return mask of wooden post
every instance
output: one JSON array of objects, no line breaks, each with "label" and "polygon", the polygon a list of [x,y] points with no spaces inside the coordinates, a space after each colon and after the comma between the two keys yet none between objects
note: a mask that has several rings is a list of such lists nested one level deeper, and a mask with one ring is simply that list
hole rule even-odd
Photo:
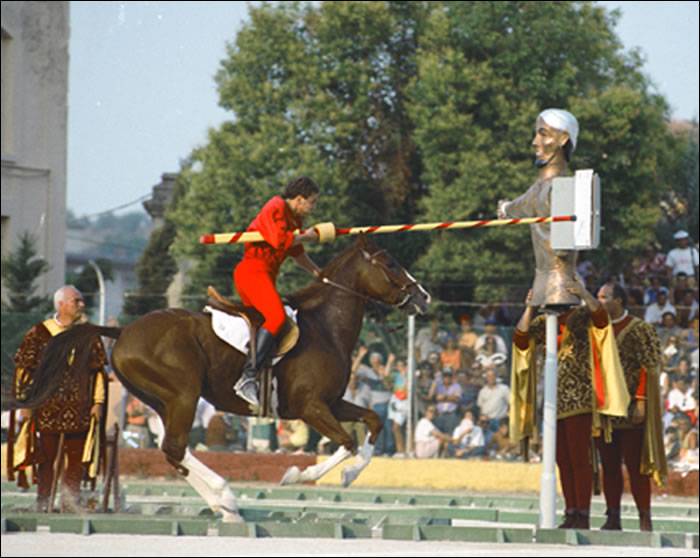
[{"label": "wooden post", "polygon": [[54,505],[58,482],[63,470],[65,433],[60,434],[57,454],[52,465],[53,469],[53,476],[48,507],[48,512],[52,513],[54,509]]}]

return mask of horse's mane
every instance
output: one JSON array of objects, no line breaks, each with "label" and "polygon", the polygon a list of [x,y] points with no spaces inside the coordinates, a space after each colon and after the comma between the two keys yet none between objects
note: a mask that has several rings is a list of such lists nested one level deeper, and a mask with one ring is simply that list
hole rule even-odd
[{"label": "horse's mane", "polygon": [[[324,298],[321,294],[326,286],[318,281],[314,282],[285,297],[293,308],[309,310],[323,302]],[[332,259],[323,269],[322,272],[325,277],[333,277],[337,272],[345,267],[347,262],[356,252],[361,241],[358,240]]]}]

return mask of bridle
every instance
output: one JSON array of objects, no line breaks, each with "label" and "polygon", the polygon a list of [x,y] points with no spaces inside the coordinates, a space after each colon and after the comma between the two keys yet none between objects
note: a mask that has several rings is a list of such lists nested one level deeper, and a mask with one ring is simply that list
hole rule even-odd
[{"label": "bridle", "polygon": [[[325,276],[320,277],[320,281],[328,285],[368,301],[390,307],[401,309],[408,303],[412,296],[409,291],[412,287],[416,287],[425,294],[429,303],[430,296],[417,281],[408,272],[404,270],[404,275],[409,279],[400,286],[400,291],[406,293],[401,301],[392,305],[385,302],[369,296],[347,286],[332,280]],[[361,253],[364,259],[376,266],[382,271],[389,282],[395,285],[400,285],[399,281],[395,274],[384,263],[376,257],[387,252],[381,249],[371,254],[362,248]]]}]

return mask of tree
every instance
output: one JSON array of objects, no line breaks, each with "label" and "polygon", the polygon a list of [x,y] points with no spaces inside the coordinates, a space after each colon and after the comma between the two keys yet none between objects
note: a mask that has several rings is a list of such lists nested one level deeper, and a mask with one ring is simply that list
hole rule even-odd
[{"label": "tree", "polygon": [[[208,145],[193,152],[190,166],[181,173],[189,188],[172,216],[179,232],[173,246],[177,255],[195,261],[189,277],[192,290],[202,292],[206,281],[219,281],[225,292],[231,292],[231,270],[243,247],[199,247],[195,240],[201,233],[244,229],[269,197],[280,192],[287,180],[302,174],[313,177],[323,190],[316,214],[340,225],[414,221],[421,192],[420,159],[411,136],[411,123],[405,111],[404,90],[412,75],[419,32],[428,11],[427,3],[401,2],[354,3],[340,2],[316,6],[285,3],[250,8],[251,22],[238,33],[235,45],[231,45],[217,77],[222,106],[236,114],[236,120],[210,132]],[[427,242],[426,237],[384,239],[384,243],[408,266]],[[279,282],[283,290],[289,290],[309,280],[292,266],[283,266]],[[308,248],[321,263],[340,246]]]},{"label": "tree", "polygon": [[[265,201],[293,177],[303,174],[313,177],[323,190],[316,214],[341,225],[419,222],[493,217],[498,199],[519,195],[535,180],[529,145],[537,112],[552,105],[570,109],[579,119],[582,129],[573,168],[593,167],[602,176],[604,208],[603,249],[593,255],[613,270],[653,236],[653,226],[660,216],[659,202],[675,152],[665,121],[669,109],[662,97],[653,93],[642,72],[640,55],[623,53],[614,28],[618,15],[590,2],[325,2],[264,4],[250,8],[250,22],[241,29],[216,75],[221,105],[236,117],[209,133],[209,143],[195,150],[182,171],[185,193],[170,214],[177,229],[173,253],[194,263],[188,276],[191,292],[203,292],[206,282],[213,281],[231,293],[231,271],[243,248],[197,245],[199,234],[244,229]],[[489,301],[522,296],[533,276],[531,248],[527,228],[389,236],[380,240],[406,266],[415,268],[440,299]],[[279,281],[282,292],[298,286],[307,279],[292,266],[283,266]],[[333,246],[311,246],[314,258],[323,262],[347,240]],[[607,251],[616,257],[606,262]]]},{"label": "tree", "polygon": [[1,330],[2,342],[1,361],[3,386],[11,385],[14,372],[13,356],[30,326],[43,318],[52,309],[52,301],[47,296],[35,296],[35,283],[38,278],[50,269],[48,262],[37,255],[35,238],[27,231],[19,237],[20,241],[15,250],[2,260],[2,277],[8,302],[2,300],[2,325]]},{"label": "tree", "polygon": [[[98,303],[96,295],[99,295],[99,282],[96,271],[90,264],[86,264],[81,268],[79,272],[68,274],[66,282],[73,285],[82,293],[88,313],[92,311]],[[112,262],[108,259],[104,258],[96,258],[94,262],[100,270],[103,276],[104,282],[113,280],[114,275]]]},{"label": "tree", "polygon": [[2,301],[3,312],[25,313],[38,311],[43,312],[49,311],[52,306],[51,300],[45,296],[35,296],[35,283],[38,278],[49,270],[50,266],[46,260],[36,255],[36,240],[29,232],[25,232],[19,237],[20,241],[15,250],[2,260],[2,277],[5,283],[7,302]]},{"label": "tree", "polygon": [[147,246],[136,267],[136,272],[139,286],[136,292],[132,293],[126,298],[123,311],[128,316],[139,316],[154,310],[167,307],[167,300],[165,294],[177,270],[177,264],[168,251],[175,235],[174,227],[170,221],[166,221],[164,225],[152,232]]},{"label": "tree", "polygon": [[697,239],[699,210],[698,201],[698,183],[699,173],[698,160],[699,156],[698,135],[698,123],[695,121],[690,123],[682,122],[671,122],[671,128],[676,142],[674,156],[674,171],[662,196],[661,206],[663,213],[663,218],[657,225],[656,233],[666,250],[674,248],[676,243],[673,239],[673,234],[680,229],[684,229],[690,233],[691,237]]},{"label": "tree", "polygon": [[[459,2],[434,11],[419,54],[418,75],[413,83],[410,112],[416,124],[416,142],[423,156],[424,180],[431,190],[423,201],[429,220],[491,217],[500,198],[511,199],[526,190],[535,178],[530,145],[536,115],[546,107],[565,107],[577,116],[581,130],[572,168],[593,168],[601,175],[603,194],[603,228],[601,249],[591,256],[610,271],[620,271],[619,266],[653,237],[653,226],[660,216],[658,204],[669,162],[669,135],[666,125],[667,105],[661,97],[650,92],[637,54],[624,55],[612,29],[618,16],[588,2],[505,2],[501,3]],[[438,296],[481,301],[522,300],[533,276],[533,256],[527,229],[489,230],[437,236],[418,264],[423,276],[427,274],[437,286]]]}]

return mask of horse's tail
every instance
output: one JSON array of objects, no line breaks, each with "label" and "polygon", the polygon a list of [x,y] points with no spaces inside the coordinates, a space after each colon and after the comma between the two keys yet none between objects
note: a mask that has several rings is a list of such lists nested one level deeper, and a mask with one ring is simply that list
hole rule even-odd
[{"label": "horse's tail", "polygon": [[79,370],[87,365],[92,346],[92,339],[97,335],[118,338],[123,328],[98,326],[93,324],[86,323],[77,325],[57,335],[50,340],[42,354],[41,360],[37,368],[31,373],[31,383],[23,387],[20,394],[11,394],[7,399],[7,405],[11,408],[35,408],[43,403],[54,394],[60,384],[65,368],[77,366]]}]

